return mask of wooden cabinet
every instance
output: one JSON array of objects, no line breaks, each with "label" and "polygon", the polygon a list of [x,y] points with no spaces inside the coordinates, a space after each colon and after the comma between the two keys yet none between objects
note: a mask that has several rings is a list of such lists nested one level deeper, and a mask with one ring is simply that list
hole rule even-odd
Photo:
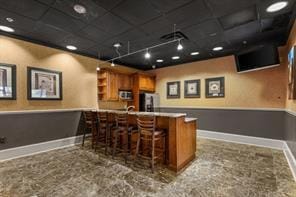
[{"label": "wooden cabinet", "polygon": [[104,69],[103,69],[97,73],[98,79],[98,96],[99,100],[110,101],[116,101],[120,100],[118,94],[119,90],[132,90],[133,86],[133,79],[131,75],[119,73],[115,71]]},{"label": "wooden cabinet", "polygon": [[124,74],[118,74],[118,79],[117,77],[118,83],[118,89],[121,90],[132,90],[132,77],[130,75]]},{"label": "wooden cabinet", "polygon": [[137,73],[133,75],[133,96],[134,100],[133,104],[135,107],[135,111],[139,111],[139,96],[141,92],[149,92],[154,93],[155,91],[155,76],[146,74],[138,73]]},{"label": "wooden cabinet", "polygon": [[144,74],[139,74],[139,90],[142,91],[154,92],[155,90],[155,76],[152,76]]},{"label": "wooden cabinet", "polygon": [[108,100],[118,100],[119,96],[118,98],[118,84],[117,75],[119,74],[112,72],[109,71],[108,76],[109,77],[108,82],[109,87],[108,90],[107,94],[108,96]]},{"label": "wooden cabinet", "polygon": [[117,73],[107,70],[101,70],[103,71],[99,71],[97,77],[98,75],[98,96],[99,100],[111,101],[112,100],[118,100],[118,88]]}]

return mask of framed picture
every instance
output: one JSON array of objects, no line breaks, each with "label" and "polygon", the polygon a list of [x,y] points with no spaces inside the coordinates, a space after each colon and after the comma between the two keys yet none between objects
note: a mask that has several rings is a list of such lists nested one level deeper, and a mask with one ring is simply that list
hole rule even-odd
[{"label": "framed picture", "polygon": [[197,80],[185,80],[184,83],[184,98],[200,98],[200,81],[199,79]]},{"label": "framed picture", "polygon": [[62,74],[61,72],[44,69],[29,67],[28,66],[27,73],[27,83],[28,99],[31,100],[62,100]]},{"label": "framed picture", "polygon": [[295,45],[289,52],[288,57],[288,97],[291,101],[292,100],[296,99],[296,65],[296,61],[295,57],[296,53]]},{"label": "framed picture", "polygon": [[16,98],[16,67],[15,65],[5,64],[0,63],[0,99],[3,100],[15,100]]},{"label": "framed picture", "polygon": [[206,79],[206,98],[213,98],[224,97],[225,95],[225,89],[224,85],[225,81],[224,77],[219,77],[217,78],[210,78]]},{"label": "framed picture", "polygon": [[173,82],[167,82],[167,98],[180,98],[180,81],[175,81]]}]

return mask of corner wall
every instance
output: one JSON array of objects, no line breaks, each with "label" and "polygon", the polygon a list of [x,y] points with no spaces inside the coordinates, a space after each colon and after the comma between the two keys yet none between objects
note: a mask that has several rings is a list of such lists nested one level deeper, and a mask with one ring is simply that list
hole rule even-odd
[{"label": "corner wall", "polygon": [[[95,59],[56,49],[51,48],[12,38],[0,35],[0,63],[14,64],[17,68],[17,100],[0,100],[0,111],[25,110],[56,109],[87,108],[98,108],[97,95],[97,73],[96,68],[100,62]],[[48,69],[53,70],[61,71],[63,76],[63,100],[59,101],[47,101],[27,100],[27,68],[28,66]],[[117,66],[113,68],[127,73],[136,72],[137,70],[121,66]],[[108,66],[108,63],[101,68]]]}]

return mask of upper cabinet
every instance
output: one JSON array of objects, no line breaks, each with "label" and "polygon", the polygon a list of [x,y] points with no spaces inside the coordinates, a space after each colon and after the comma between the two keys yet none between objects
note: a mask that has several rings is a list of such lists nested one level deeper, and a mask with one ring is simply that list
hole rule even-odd
[{"label": "upper cabinet", "polygon": [[118,89],[121,90],[132,90],[133,86],[133,81],[131,76],[126,74],[118,74],[118,79],[117,77],[118,85]]},{"label": "upper cabinet", "polygon": [[130,92],[133,88],[133,79],[131,75],[119,73],[115,71],[104,69],[101,70],[97,72],[98,80],[98,96],[99,100],[110,101],[118,101],[119,99],[119,90],[130,90]]},{"label": "upper cabinet", "polygon": [[139,85],[139,90],[142,91],[155,92],[155,76],[153,76],[145,74],[136,74],[138,75]]},{"label": "upper cabinet", "polygon": [[111,101],[112,100],[118,100],[118,86],[117,73],[107,70],[102,70],[97,73],[98,78],[98,96],[99,100]]}]

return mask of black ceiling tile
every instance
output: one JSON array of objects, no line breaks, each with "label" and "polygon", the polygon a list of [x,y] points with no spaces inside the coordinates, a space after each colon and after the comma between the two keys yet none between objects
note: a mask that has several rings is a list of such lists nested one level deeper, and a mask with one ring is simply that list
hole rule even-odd
[{"label": "black ceiling tile", "polygon": [[122,1],[124,0],[93,0],[96,4],[102,7],[107,10],[110,10],[115,7]]},{"label": "black ceiling tile", "polygon": [[294,8],[295,10],[295,4],[296,0],[287,0],[288,2],[288,6],[283,9],[279,11],[271,13],[267,12],[266,9],[271,5],[276,2],[278,2],[278,0],[260,0],[258,4],[259,13],[261,18],[265,18],[274,17],[278,15],[284,14],[293,11]]},{"label": "black ceiling tile", "polygon": [[201,23],[201,22],[206,20],[212,18],[212,14],[211,12],[206,5],[203,0],[196,0],[191,3],[170,12],[166,15],[167,19],[171,21],[172,23],[177,25],[177,28],[183,28],[196,24]]},{"label": "black ceiling tile", "polygon": [[184,34],[188,36],[190,40],[200,40],[210,36],[214,36],[223,32],[223,30],[221,26],[217,20],[216,19],[212,19],[204,22],[190,27],[183,30]]},{"label": "black ceiling tile", "polygon": [[84,28],[85,24],[79,20],[76,19],[61,12],[54,9],[50,9],[42,18],[41,21],[45,23],[56,27],[62,29],[66,31],[72,32],[79,31],[83,26]]},{"label": "black ceiling tile", "polygon": [[139,25],[159,16],[160,16],[160,13],[155,10],[148,0],[125,0],[112,10],[112,14],[113,13],[121,17],[126,20],[130,23],[135,25]]},{"label": "black ceiling tile", "polygon": [[74,35],[70,35],[66,37],[65,38],[64,40],[60,42],[60,45],[65,47],[68,45],[73,45],[77,47],[77,51],[78,51],[90,48],[94,46],[99,45],[87,39],[82,38]]},{"label": "black ceiling tile", "polygon": [[226,31],[225,30],[224,35],[226,39],[231,41],[232,40],[240,40],[247,39],[250,37],[254,36],[261,31],[260,29],[260,25],[259,21],[256,21],[249,23]]},{"label": "black ceiling tile", "polygon": [[79,31],[76,34],[80,36],[88,39],[91,40],[95,41],[97,43],[101,43],[105,41],[106,39],[110,38],[110,34],[108,34],[105,32],[93,26],[89,25],[83,28]]},{"label": "black ceiling tile", "polygon": [[206,1],[211,8],[213,12],[216,17],[219,17],[231,14],[238,11],[256,4],[256,1],[258,0],[206,0]]},{"label": "black ceiling tile", "polygon": [[20,15],[29,17],[33,19],[38,19],[47,11],[48,7],[48,6],[33,0],[0,0],[0,7],[4,9],[8,10],[12,12],[20,14]]},{"label": "black ceiling tile", "polygon": [[179,7],[186,4],[191,2],[193,0],[150,0],[150,2],[153,6],[153,7],[161,12],[165,12],[163,13],[170,11]]},{"label": "black ceiling tile", "polygon": [[263,31],[272,31],[278,29],[278,28],[287,27],[289,23],[290,19],[290,14],[281,14],[283,15],[279,15],[273,18],[265,18],[260,21],[261,23],[262,32]]},{"label": "black ceiling tile", "polygon": [[132,28],[132,26],[120,18],[110,13],[108,13],[103,16],[94,20],[92,23],[92,24],[105,31],[112,35],[117,35],[122,33],[126,31],[131,28]]},{"label": "black ceiling tile", "polygon": [[53,4],[56,0],[36,0],[39,2],[49,5]]},{"label": "black ceiling tile", "polygon": [[58,45],[59,45],[62,40],[67,36],[70,34],[58,28],[56,28],[53,26],[48,25],[40,22],[38,22],[37,24],[36,22],[34,29],[33,27],[32,31],[27,33],[26,36],[28,36],[37,40],[47,42],[51,44]]},{"label": "black ceiling tile", "polygon": [[164,35],[173,32],[174,26],[174,24],[172,23],[164,17],[159,17],[140,26],[141,29],[148,34],[156,36],[159,38]]},{"label": "black ceiling tile", "polygon": [[225,30],[233,28],[237,26],[251,22],[257,20],[257,15],[256,6],[252,6],[252,7],[247,8],[236,12],[219,18],[219,20],[222,26]]},{"label": "black ceiling tile", "polygon": [[[1,9],[0,10],[0,23],[1,25],[5,25],[14,28],[16,32],[17,31],[20,29],[27,31],[32,31],[35,25],[36,21],[27,17],[24,17],[20,15],[14,13]],[[11,22],[9,22],[5,19],[7,18],[11,18],[15,21]]]},{"label": "black ceiling tile", "polygon": [[110,47],[112,47],[114,43],[121,43],[126,49],[128,41],[133,42],[140,41],[138,40],[143,40],[147,38],[147,35],[143,32],[137,29],[132,29],[132,30],[125,32],[122,34],[118,36],[112,38],[103,42],[104,45]]},{"label": "black ceiling tile", "polygon": [[[88,23],[101,16],[105,14],[108,11],[103,8],[99,6],[91,0],[57,0],[53,6],[55,8],[69,15],[85,22],[86,23]],[[74,6],[75,4],[79,4],[85,7],[86,8],[86,12],[85,14],[81,14],[77,13],[74,9]]]}]

